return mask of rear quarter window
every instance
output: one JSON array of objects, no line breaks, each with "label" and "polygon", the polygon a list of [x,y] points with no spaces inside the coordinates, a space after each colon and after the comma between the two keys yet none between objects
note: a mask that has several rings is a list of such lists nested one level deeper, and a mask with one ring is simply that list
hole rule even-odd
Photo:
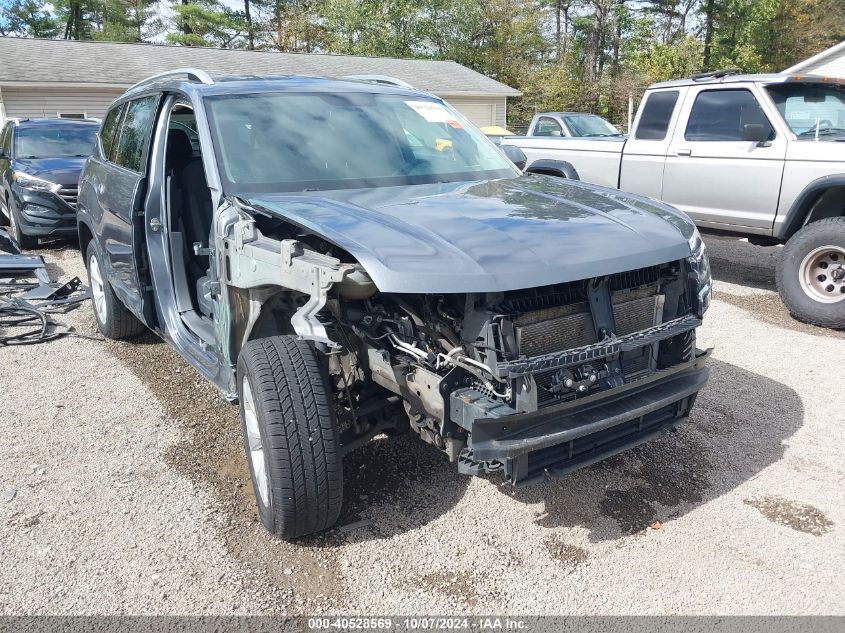
[{"label": "rear quarter window", "polygon": [[665,139],[673,112],[678,99],[679,91],[668,91],[653,92],[647,97],[635,134],[635,138],[641,140],[661,140]]}]

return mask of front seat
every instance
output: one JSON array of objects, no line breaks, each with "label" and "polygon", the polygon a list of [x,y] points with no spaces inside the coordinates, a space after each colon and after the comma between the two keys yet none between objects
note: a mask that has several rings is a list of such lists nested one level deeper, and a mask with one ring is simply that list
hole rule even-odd
[{"label": "front seat", "polygon": [[195,290],[196,307],[203,315],[210,316],[212,311],[208,273],[209,259],[208,254],[197,254],[194,250],[194,245],[204,248],[208,247],[213,217],[212,201],[204,170],[202,159],[199,157],[190,159],[181,171],[182,197],[182,210],[181,219],[185,240],[185,245],[188,252],[186,270],[189,282]]}]

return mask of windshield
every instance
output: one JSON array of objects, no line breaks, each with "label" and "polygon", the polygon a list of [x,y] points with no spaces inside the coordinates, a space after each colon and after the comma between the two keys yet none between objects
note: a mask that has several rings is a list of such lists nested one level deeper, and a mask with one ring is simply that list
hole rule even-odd
[{"label": "windshield", "polygon": [[845,136],[845,86],[811,83],[785,83],[766,87],[767,90],[781,115],[794,133],[803,138],[815,138],[817,127],[819,136]]},{"label": "windshield", "polygon": [[575,115],[573,116],[564,116],[563,120],[573,136],[582,137],[595,137],[620,136],[621,134],[615,127],[601,117],[594,115]]},{"label": "windshield", "polygon": [[244,192],[263,192],[340,189],[477,180],[518,176],[518,171],[478,130],[442,102],[426,97],[362,93],[260,93],[207,97],[207,107],[221,177],[229,189]]},{"label": "windshield", "polygon": [[14,133],[15,143],[15,158],[22,159],[59,158],[76,157],[88,157],[93,151],[98,125],[82,125],[23,127],[16,128]]}]

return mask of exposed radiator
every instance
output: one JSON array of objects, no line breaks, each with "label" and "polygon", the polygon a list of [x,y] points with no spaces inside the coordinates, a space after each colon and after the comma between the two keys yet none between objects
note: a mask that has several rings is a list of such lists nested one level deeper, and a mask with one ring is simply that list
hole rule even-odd
[{"label": "exposed radiator", "polygon": [[[530,357],[591,344],[598,342],[592,319],[586,301],[562,306],[533,311],[519,316],[514,321],[520,354]],[[614,292],[612,297],[615,321],[617,326],[616,334],[623,335],[645,329],[659,323],[661,317],[663,297],[657,294],[657,287],[652,287],[631,291]]]},{"label": "exposed radiator", "polygon": [[[557,307],[538,310],[519,315],[514,322],[520,354],[530,357],[596,343],[597,337],[587,302],[579,302]],[[617,291],[612,294],[612,298],[617,334],[623,335],[646,329],[661,322],[664,297],[658,294],[655,286],[629,291]],[[652,366],[651,347],[623,354],[621,360],[625,377],[630,378],[650,370]],[[556,370],[534,375],[538,388],[538,405],[542,407],[557,402],[574,398],[574,393],[556,396],[549,392]]]}]

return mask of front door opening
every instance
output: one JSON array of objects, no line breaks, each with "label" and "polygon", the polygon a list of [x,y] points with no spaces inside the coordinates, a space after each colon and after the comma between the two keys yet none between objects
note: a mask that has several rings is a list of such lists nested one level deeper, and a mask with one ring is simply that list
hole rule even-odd
[{"label": "front door opening", "polygon": [[169,114],[165,161],[166,207],[165,217],[177,307],[184,324],[202,338],[212,337],[213,303],[211,299],[209,271],[209,244],[213,215],[211,197],[204,170],[195,117],[191,105],[176,103]]}]

